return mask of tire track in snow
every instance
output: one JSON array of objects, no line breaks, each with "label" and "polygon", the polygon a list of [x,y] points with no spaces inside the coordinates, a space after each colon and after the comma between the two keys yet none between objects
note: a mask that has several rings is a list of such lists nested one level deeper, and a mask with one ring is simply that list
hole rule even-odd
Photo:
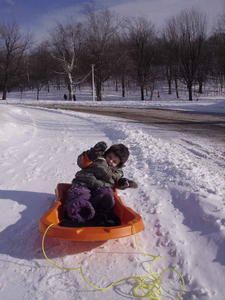
[{"label": "tire track in snow", "polygon": [[[155,133],[149,135],[149,129],[135,129],[135,124],[125,125],[121,122],[116,129],[111,127],[105,130],[111,136],[122,136],[120,141],[128,145],[132,154],[127,165],[129,170],[128,174],[135,179],[139,178],[139,189],[134,191],[126,191],[122,192],[128,202],[131,202],[133,207],[142,214],[147,222],[151,227],[148,232],[143,234],[146,247],[153,250],[158,250],[163,256],[172,257],[171,264],[178,265],[184,270],[187,285],[190,291],[187,297],[194,296],[204,300],[206,295],[216,295],[217,291],[213,287],[212,283],[208,282],[207,286],[211,286],[211,290],[204,287],[205,263],[212,260],[218,263],[210,266],[218,273],[221,280],[224,271],[225,259],[223,250],[225,245],[224,226],[225,222],[223,217],[224,207],[225,183],[224,168],[217,168],[222,165],[218,163],[222,155],[221,151],[223,147],[207,144],[205,139],[198,138],[193,143],[193,136],[180,134],[171,141],[166,136],[158,138]],[[195,249],[200,249],[204,245],[204,254],[198,263],[199,271],[194,271],[187,266],[192,265],[191,260],[196,260],[199,254],[187,250],[193,243],[197,243]],[[185,203],[186,198],[193,211],[188,210]],[[167,210],[169,216],[174,214],[174,220],[167,220]],[[218,219],[218,210],[222,210],[220,219]],[[214,251],[213,243],[218,250]],[[196,221],[195,228],[191,225]],[[207,246],[209,240],[212,246]],[[212,213],[216,212],[217,217]],[[170,222],[171,227],[167,228]],[[157,247],[152,247],[153,243]],[[190,148],[192,144],[194,149]],[[152,186],[152,190],[148,186]]]},{"label": "tire track in snow", "polygon": [[[114,127],[105,128],[105,130],[109,136],[119,136],[122,138],[111,141],[117,143],[121,142],[129,147],[131,154],[125,169],[125,177],[127,177],[138,181],[139,187],[137,190],[133,190],[119,191],[128,206],[130,206],[142,215],[144,221],[147,225],[144,232],[141,233],[141,238],[145,251],[149,252],[155,255],[159,254],[162,258],[159,263],[155,263],[158,270],[176,266],[182,269],[183,265],[183,260],[182,253],[180,253],[172,239],[169,230],[162,223],[160,217],[161,212],[160,207],[159,195],[163,193],[161,187],[157,187],[157,183],[151,175],[151,170],[149,166],[149,159],[145,159],[146,148],[144,151],[143,146],[147,148],[149,147],[148,142],[146,145],[146,138],[144,135],[145,145],[139,139],[142,134],[141,130],[138,135],[136,130],[135,134],[128,126],[120,124],[116,130]],[[138,257],[139,263],[143,261],[143,257]],[[149,191],[149,186],[153,186],[153,192]],[[173,285],[175,281],[170,282],[171,277],[168,281]]]}]

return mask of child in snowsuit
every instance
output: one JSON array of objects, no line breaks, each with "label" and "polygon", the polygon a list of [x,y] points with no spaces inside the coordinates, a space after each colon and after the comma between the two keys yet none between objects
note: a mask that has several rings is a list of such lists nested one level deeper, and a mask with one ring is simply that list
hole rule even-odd
[{"label": "child in snowsuit", "polygon": [[95,146],[79,155],[77,160],[78,166],[82,169],[75,174],[75,178],[73,179],[71,188],[67,191],[65,208],[68,218],[76,224],[83,224],[94,219],[98,221],[110,212],[114,206],[115,202],[113,194],[113,188],[125,189],[131,187],[136,188],[137,186],[135,182],[124,178],[122,169],[129,156],[129,150],[124,144],[115,144],[107,149],[107,144],[104,142],[98,142]]}]

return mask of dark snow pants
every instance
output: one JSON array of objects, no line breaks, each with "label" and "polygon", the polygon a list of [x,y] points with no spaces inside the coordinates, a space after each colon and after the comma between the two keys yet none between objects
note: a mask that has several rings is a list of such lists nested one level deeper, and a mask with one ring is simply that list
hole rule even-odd
[{"label": "dark snow pants", "polygon": [[112,189],[108,187],[103,187],[93,190],[91,190],[85,186],[73,185],[67,192],[66,203],[66,210],[67,214],[70,219],[79,223],[82,223],[93,219],[96,214],[103,214],[109,212],[114,206],[115,202]]}]

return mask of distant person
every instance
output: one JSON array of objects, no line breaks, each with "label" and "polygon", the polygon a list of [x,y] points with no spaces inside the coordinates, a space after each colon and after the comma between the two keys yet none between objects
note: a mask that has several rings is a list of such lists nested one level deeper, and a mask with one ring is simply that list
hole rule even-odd
[{"label": "distant person", "polygon": [[160,98],[160,93],[158,89],[157,92],[157,97]]},{"label": "distant person", "polygon": [[78,156],[77,163],[81,170],[76,173],[71,186],[67,193],[65,203],[65,212],[70,221],[76,226],[80,224],[87,224],[87,221],[93,220],[92,226],[97,226],[101,224],[107,226],[111,222],[111,226],[118,225],[118,218],[114,215],[113,219],[113,208],[115,203],[113,190],[116,188],[121,189],[132,188],[136,188],[137,184],[133,181],[123,177],[123,173],[122,169],[129,156],[129,150],[124,144],[115,144],[107,149],[107,145],[104,141],[100,141],[96,145]]},{"label": "distant person", "polygon": [[67,96],[68,95],[64,94],[64,100],[67,100]]},{"label": "distant person", "polygon": [[76,97],[74,93],[72,97],[74,102],[75,100],[76,102]]}]

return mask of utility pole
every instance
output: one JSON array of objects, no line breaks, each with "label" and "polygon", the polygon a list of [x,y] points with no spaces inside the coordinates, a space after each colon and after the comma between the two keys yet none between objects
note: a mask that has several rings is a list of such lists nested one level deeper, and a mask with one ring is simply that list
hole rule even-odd
[{"label": "utility pole", "polygon": [[94,64],[91,65],[92,69],[92,91],[93,101],[95,101],[95,86],[94,71]]}]

